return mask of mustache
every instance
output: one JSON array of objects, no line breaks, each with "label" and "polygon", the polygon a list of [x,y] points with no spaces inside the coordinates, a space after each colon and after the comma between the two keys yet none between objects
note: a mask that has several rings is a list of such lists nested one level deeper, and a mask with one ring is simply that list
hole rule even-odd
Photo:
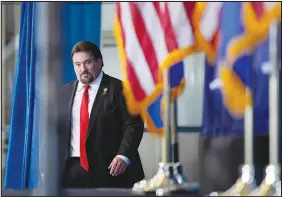
[{"label": "mustache", "polygon": [[81,72],[81,76],[85,74],[91,74],[89,72],[85,71],[82,73]]}]

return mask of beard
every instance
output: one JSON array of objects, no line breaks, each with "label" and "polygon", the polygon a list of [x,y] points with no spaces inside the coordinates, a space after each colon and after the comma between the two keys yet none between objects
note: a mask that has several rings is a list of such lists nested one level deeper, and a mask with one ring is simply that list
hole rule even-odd
[{"label": "beard", "polygon": [[80,77],[82,83],[84,84],[88,84],[92,82],[94,78],[93,77],[90,73],[86,72],[85,72],[81,74]]}]

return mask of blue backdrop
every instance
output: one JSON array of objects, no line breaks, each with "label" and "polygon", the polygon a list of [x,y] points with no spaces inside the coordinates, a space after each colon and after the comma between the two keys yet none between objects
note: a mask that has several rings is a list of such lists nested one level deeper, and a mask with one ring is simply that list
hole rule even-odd
[{"label": "blue backdrop", "polygon": [[63,69],[63,83],[69,82],[76,79],[71,59],[71,51],[73,46],[78,42],[82,40],[86,40],[91,41],[100,46],[101,22],[101,2],[95,2],[91,3],[62,3],[62,32],[63,41],[65,44],[64,53],[64,57],[65,63]]}]

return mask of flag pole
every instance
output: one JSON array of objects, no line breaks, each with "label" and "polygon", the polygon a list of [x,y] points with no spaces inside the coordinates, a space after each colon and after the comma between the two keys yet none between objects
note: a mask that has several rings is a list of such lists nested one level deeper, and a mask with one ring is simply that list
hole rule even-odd
[{"label": "flag pole", "polygon": [[278,167],[279,163],[279,118],[280,114],[279,99],[280,72],[281,66],[281,59],[280,62],[280,66],[279,64],[277,60],[278,60],[278,55],[277,51],[278,39],[276,39],[280,36],[281,38],[281,28],[280,31],[277,29],[282,27],[278,27],[278,23],[276,21],[271,24],[270,31],[270,59],[272,67],[269,82],[269,113],[270,117],[269,124],[269,141],[270,139],[269,148],[270,164],[275,166]]},{"label": "flag pole", "polygon": [[156,194],[157,196],[161,196],[166,195],[177,189],[178,185],[178,183],[174,176],[174,164],[172,158],[173,151],[171,145],[171,136],[172,138],[171,132],[172,134],[171,127],[171,118],[173,118],[173,115],[171,109],[171,104],[172,100],[171,96],[170,77],[170,69],[164,69],[163,72],[163,98],[165,102],[164,109],[164,128],[162,140],[162,161],[159,165],[159,170],[158,174],[162,174],[162,176],[158,176],[157,181],[158,183],[156,189]]},{"label": "flag pole", "polygon": [[249,102],[249,96],[247,92],[247,87],[245,90],[245,102],[246,104],[244,112],[244,163],[240,168],[239,173],[240,171],[240,175],[236,182],[227,190],[223,192],[213,192],[210,194],[211,196],[215,195],[219,195],[234,196],[234,195],[245,196],[249,194],[253,191],[256,186],[255,179],[255,172],[253,160],[253,156],[254,146],[253,147],[254,136],[253,129],[254,131],[253,124],[254,124],[253,119],[253,104]]},{"label": "flag pole", "polygon": [[245,196],[251,193],[256,186],[255,179],[253,160],[253,105],[248,101],[247,88],[246,91],[246,105],[244,115],[244,163],[240,169],[240,175],[236,182],[227,190],[226,191],[221,193],[215,192],[210,193],[211,196],[216,195],[234,196],[238,195],[241,196]]},{"label": "flag pole", "polygon": [[147,181],[145,180],[139,182],[134,185],[133,191],[141,193],[148,193],[155,192],[156,196],[162,196],[177,192],[178,193],[197,193],[199,190],[199,185],[196,183],[192,183],[188,182],[183,172],[182,167],[179,161],[179,153],[177,127],[177,115],[176,102],[174,98],[173,100],[171,94],[170,79],[170,69],[164,69],[163,72],[163,99],[164,103],[163,107],[164,127],[162,139],[162,162],[160,162],[157,174],[151,179]]},{"label": "flag pole", "polygon": [[179,157],[178,137],[177,128],[177,110],[176,99],[173,99],[171,95],[170,78],[170,69],[166,69],[163,73],[163,79],[164,87],[163,94],[165,102],[164,118],[164,127],[163,146],[162,150],[163,154],[162,163],[165,176],[161,177],[159,181],[161,182],[160,186],[156,190],[156,195],[161,196],[176,192],[185,193],[187,192],[192,193],[196,193],[199,191],[199,187],[197,183],[189,183],[182,170],[182,165],[180,164]]},{"label": "flag pole", "polygon": [[178,141],[177,124],[177,102],[174,100],[173,99],[170,103],[171,119],[170,117],[171,131],[171,140],[172,158],[172,162],[176,164],[177,163],[179,163],[179,146]]},{"label": "flag pole", "polygon": [[170,120],[171,128],[171,140],[172,158],[172,162],[174,165],[174,171],[175,177],[180,187],[184,187],[187,183],[188,185],[188,180],[185,175],[184,175],[182,166],[179,159],[179,146],[177,128],[177,104],[176,100],[171,100],[170,106],[171,116]]},{"label": "flag pole", "polygon": [[239,177],[233,186],[226,191],[222,193],[222,195],[233,196],[233,195],[237,195],[244,196],[249,194],[253,191],[256,186],[255,179],[255,171],[253,161],[253,153],[254,149],[253,142],[254,138],[253,127],[254,122],[253,121],[253,104],[249,102],[249,95],[247,95],[247,88],[246,90],[245,97],[246,107],[245,105],[244,120],[244,163],[240,168],[240,175]]},{"label": "flag pole", "polygon": [[[250,194],[254,189],[256,187],[255,178],[255,172],[253,162],[253,108],[252,104],[247,104],[245,109],[244,120],[244,163],[240,169],[241,174],[233,186],[226,191],[220,194],[220,195],[231,196],[246,196]],[[246,99],[247,101],[247,97],[246,95]]]},{"label": "flag pole", "polygon": [[165,164],[170,163],[172,158],[171,159],[170,139],[171,135],[169,134],[171,133],[170,126],[170,118],[171,114],[170,107],[171,99],[170,90],[169,73],[168,69],[164,69],[163,74],[163,98],[165,102],[164,111],[164,127],[162,141],[162,163]]},{"label": "flag pole", "polygon": [[279,159],[279,131],[280,127],[279,123],[280,113],[279,93],[280,87],[281,59],[281,23],[278,23],[278,21],[272,21],[269,31],[269,55],[271,66],[272,66],[269,79],[269,165],[266,167],[265,178],[257,189],[252,192],[252,195],[261,196],[280,196],[281,194],[280,168]]},{"label": "flag pole", "polygon": [[171,138],[171,146],[172,158],[172,162],[174,169],[174,176],[177,182],[176,191],[185,193],[186,192],[193,193],[197,193],[199,190],[199,185],[196,183],[188,182],[188,180],[183,171],[183,168],[180,162],[179,155],[179,145],[177,127],[177,104],[176,100],[172,99],[170,103],[170,118]]}]

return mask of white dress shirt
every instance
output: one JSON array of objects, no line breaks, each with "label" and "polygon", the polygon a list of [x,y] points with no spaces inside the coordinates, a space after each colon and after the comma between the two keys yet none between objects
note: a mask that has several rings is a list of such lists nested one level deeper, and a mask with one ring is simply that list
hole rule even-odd
[{"label": "white dress shirt", "polygon": [[[71,134],[70,149],[70,156],[73,157],[80,157],[80,110],[82,99],[82,98],[84,91],[84,86],[85,85],[78,81],[78,85],[75,93],[74,100],[72,108]],[[103,76],[103,72],[101,72],[95,81],[94,81],[89,84],[90,88],[88,89],[89,95],[89,101],[88,106],[89,118],[93,105],[96,96]],[[121,155],[116,155],[125,161],[128,165],[130,164],[130,160],[126,157]]]}]

